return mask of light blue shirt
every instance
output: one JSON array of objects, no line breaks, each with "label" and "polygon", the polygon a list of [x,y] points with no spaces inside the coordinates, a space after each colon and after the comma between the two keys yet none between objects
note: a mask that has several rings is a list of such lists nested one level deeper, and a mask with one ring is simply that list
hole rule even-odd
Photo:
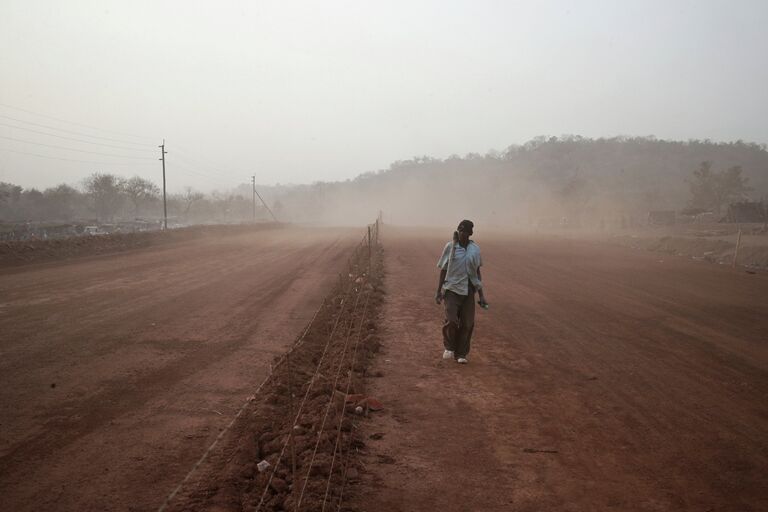
[{"label": "light blue shirt", "polygon": [[462,247],[458,242],[448,242],[445,247],[441,256],[437,264],[438,268],[447,270],[446,278],[443,287],[443,291],[449,290],[460,295],[469,295],[468,284],[470,280],[477,291],[482,288],[482,283],[478,277],[478,270],[482,264],[482,259],[479,246],[471,240],[466,248]]}]

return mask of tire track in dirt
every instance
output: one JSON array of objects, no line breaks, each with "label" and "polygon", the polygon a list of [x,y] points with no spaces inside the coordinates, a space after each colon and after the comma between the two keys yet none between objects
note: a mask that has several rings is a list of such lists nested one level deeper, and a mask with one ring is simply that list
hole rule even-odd
[{"label": "tire track in dirt", "polygon": [[[117,509],[150,510],[160,502],[248,394],[248,386],[262,379],[273,354],[283,350],[307,321],[340,268],[339,259],[357,240],[356,230],[294,230],[216,237],[152,249],[57,265],[28,266],[0,275],[0,290],[11,290],[10,299],[20,303],[12,316],[0,315],[0,328],[9,327],[17,338],[3,337],[0,349],[11,356],[3,364],[4,379],[9,385],[0,395],[3,418],[0,428],[0,491],[5,505],[17,510],[96,510]],[[46,304],[23,304],[25,298],[60,294],[62,299]],[[61,314],[74,318],[61,323]],[[55,377],[57,388],[48,387]]]}]

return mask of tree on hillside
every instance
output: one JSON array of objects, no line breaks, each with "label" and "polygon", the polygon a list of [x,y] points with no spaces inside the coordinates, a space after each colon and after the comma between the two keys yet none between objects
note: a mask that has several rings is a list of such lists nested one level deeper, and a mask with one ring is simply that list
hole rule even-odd
[{"label": "tree on hillside", "polygon": [[724,171],[716,172],[712,170],[712,162],[706,161],[701,163],[700,167],[693,172],[693,177],[688,180],[691,196],[689,210],[715,211],[719,215],[723,206],[733,201],[744,199],[751,188],[746,185],[748,179],[742,176],[742,166],[734,166]]},{"label": "tree on hillside", "polygon": [[92,199],[97,217],[101,220],[112,220],[121,206],[123,197],[122,192],[121,181],[117,176],[110,174],[103,174],[97,172],[88,177],[84,181],[84,188],[86,192]]},{"label": "tree on hillside", "polygon": [[737,165],[729,168],[717,174],[716,185],[717,212],[719,213],[722,206],[727,205],[733,202],[747,199],[747,192],[752,191],[751,187],[747,186],[748,179],[742,175],[743,170],[741,166]]},{"label": "tree on hillside", "polygon": [[134,216],[138,216],[139,210],[142,205],[151,200],[157,198],[161,190],[157,185],[148,180],[142,178],[138,176],[135,176],[120,183],[122,190],[131,202],[133,206],[133,212]]},{"label": "tree on hillside", "polygon": [[578,225],[580,222],[580,217],[592,194],[588,182],[576,174],[566,180],[559,189],[558,194],[560,201],[565,213],[570,217],[569,221]]},{"label": "tree on hillside", "polygon": [[692,198],[689,203],[689,209],[695,210],[708,211],[714,208],[716,202],[715,185],[715,174],[712,169],[712,162],[706,161],[701,163],[699,169],[693,171],[693,177],[687,180],[688,182]]}]

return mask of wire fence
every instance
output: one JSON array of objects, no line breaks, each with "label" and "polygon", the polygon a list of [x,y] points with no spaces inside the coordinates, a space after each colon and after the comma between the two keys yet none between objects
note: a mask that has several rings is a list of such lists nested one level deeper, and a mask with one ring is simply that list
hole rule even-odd
[{"label": "wire fence", "polygon": [[[327,477],[322,483],[323,494],[321,507],[324,512],[330,499],[334,499],[332,482],[335,475],[341,478],[339,489],[345,485],[349,449],[342,457],[341,450],[342,430],[347,409],[346,399],[349,395],[359,345],[369,309],[370,294],[365,285],[373,272],[374,251],[378,244],[381,224],[379,216],[369,227],[348,261],[347,285],[342,299],[342,304],[312,376],[309,380],[298,408],[289,427],[289,431],[262,491],[255,511],[264,510],[272,483],[281,464],[288,465],[284,460],[287,450],[293,450],[295,439],[294,433],[302,419],[309,398],[325,366],[333,377],[333,383],[328,389],[328,399],[325,405],[322,420],[316,430],[316,438],[311,455],[302,472],[298,473],[294,455],[289,468],[292,484],[291,493],[292,503],[284,509],[300,511],[308,492],[320,447],[332,409],[339,419],[332,437],[335,441]],[[344,317],[345,307],[351,303],[345,333],[337,337],[340,320]],[[347,383],[339,401],[339,382],[344,372],[347,376]],[[336,475],[336,459],[347,458],[344,465],[339,464],[340,475]],[[340,346],[336,353],[326,361],[334,342]],[[351,357],[347,358],[350,342],[354,338],[354,346]],[[286,367],[285,380],[291,381],[290,367]],[[337,509],[341,509],[342,495],[339,491]],[[363,302],[356,329],[354,323]],[[340,289],[345,281],[344,277],[340,276]],[[307,508],[316,509],[316,504],[310,504]],[[320,471],[316,476],[325,478]],[[338,409],[334,410],[334,403],[338,403]]]},{"label": "wire fence", "polygon": [[[296,383],[294,370],[291,363],[292,356],[304,345],[307,335],[315,329],[318,316],[329,305],[329,298],[325,299],[295,342],[270,368],[270,372],[193,466],[183,479],[158,508],[158,512],[164,512],[214,450],[226,434],[249,407],[257,402],[257,397],[272,384],[287,383],[292,420],[287,437],[283,442],[276,460],[270,466],[270,471],[255,510],[265,510],[272,484],[279,468],[291,473],[292,487],[290,494],[294,505],[289,509],[299,511],[309,492],[310,482],[319,475],[322,479],[321,494],[315,498],[322,499],[321,509],[325,512],[326,506],[336,501],[336,511],[341,509],[350,460],[352,435],[347,436],[346,450],[342,433],[347,411],[346,399],[350,391],[364,325],[368,319],[371,290],[367,285],[374,270],[374,262],[382,224],[380,213],[374,223],[370,224],[349,257],[346,274],[340,274],[336,290],[331,296],[338,299],[339,305],[329,333],[311,376],[305,383]],[[299,474],[297,467],[294,433],[306,411],[307,402],[321,377],[326,378],[322,370],[333,376],[333,384],[328,387],[328,399],[311,456]],[[328,476],[313,471],[327,422],[332,415],[339,417],[333,433],[334,442]],[[294,384],[305,388],[298,408],[294,410]],[[346,382],[343,392],[338,389],[340,381],[346,373]],[[336,491],[333,485],[334,475],[337,479]],[[340,404],[338,408],[333,408],[335,401]],[[344,394],[339,401],[339,393]]]}]

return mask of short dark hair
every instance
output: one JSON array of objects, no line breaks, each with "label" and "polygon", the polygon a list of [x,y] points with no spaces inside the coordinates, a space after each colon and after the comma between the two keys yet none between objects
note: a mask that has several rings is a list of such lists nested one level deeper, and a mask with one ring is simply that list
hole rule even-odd
[{"label": "short dark hair", "polygon": [[471,220],[463,219],[459,224],[457,228],[458,231],[469,231],[471,235],[473,231],[474,224]]}]

